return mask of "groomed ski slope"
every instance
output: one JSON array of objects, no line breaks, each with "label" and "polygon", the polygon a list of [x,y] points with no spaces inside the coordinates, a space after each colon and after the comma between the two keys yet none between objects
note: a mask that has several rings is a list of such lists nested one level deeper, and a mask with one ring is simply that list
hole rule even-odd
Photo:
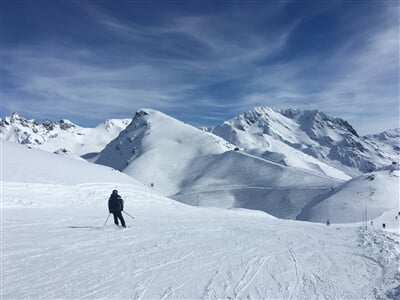
[{"label": "groomed ski slope", "polygon": [[353,178],[325,197],[316,198],[307,206],[303,210],[297,219],[316,222],[321,221],[325,222],[328,218],[333,223],[341,223],[362,222],[363,218],[363,210],[367,210],[367,220],[374,220],[381,216],[385,213],[391,211],[391,215],[380,219],[380,226],[383,222],[388,225],[396,216],[399,218],[398,212],[400,211],[399,206],[400,202],[399,195],[400,187],[398,167],[390,166],[387,170],[377,171]]},{"label": "groomed ski slope", "polygon": [[[396,299],[400,296],[399,235],[369,227],[368,231],[361,230],[358,224],[328,226],[304,222],[279,220],[265,213],[240,209],[199,208],[188,206],[161,196],[125,175],[107,167],[97,166],[37,150],[30,150],[18,145],[2,143],[2,163],[1,200],[1,299],[234,299]],[[108,215],[107,198],[114,187],[118,189],[125,200],[125,210],[135,216],[134,220],[124,216],[131,227],[125,230],[114,226],[110,219],[104,229],[100,229]]]},{"label": "groomed ski slope", "polygon": [[[398,235],[376,229],[362,231],[356,226],[351,227],[334,226],[276,219],[264,213],[253,211],[190,207],[162,197],[130,189],[123,185],[120,190],[126,201],[126,210],[135,216],[134,221],[125,215],[126,221],[131,227],[125,230],[115,227],[110,220],[104,229],[92,228],[70,228],[70,226],[101,226],[107,217],[106,200],[110,187],[103,184],[92,187],[98,194],[90,194],[89,190],[79,186],[64,188],[74,190],[76,194],[86,193],[88,198],[95,197],[97,205],[77,206],[73,204],[62,208],[50,207],[2,207],[2,299],[213,299],[218,298],[245,299],[372,299],[378,297],[385,299],[399,299],[399,246]],[[14,197],[29,197],[30,192],[19,188],[14,184],[3,184],[4,193],[14,190]],[[35,196],[31,203],[41,206],[40,196]],[[30,189],[46,189],[44,185],[31,184]],[[64,203],[68,202],[61,193],[53,195]]]}]

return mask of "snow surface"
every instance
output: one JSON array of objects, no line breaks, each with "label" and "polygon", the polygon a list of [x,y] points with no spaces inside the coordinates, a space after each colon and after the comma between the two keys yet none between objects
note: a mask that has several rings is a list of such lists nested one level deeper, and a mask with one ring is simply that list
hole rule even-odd
[{"label": "snow surface", "polygon": [[1,163],[2,181],[8,182],[57,184],[72,185],[87,183],[102,183],[100,182],[131,184],[138,186],[144,186],[133,178],[114,169],[82,161],[60,156],[41,150],[27,148],[21,145],[2,140],[0,149],[2,159]]},{"label": "snow surface", "polygon": [[368,220],[374,220],[384,213],[392,210],[392,220],[400,211],[400,193],[399,170],[392,168],[391,170],[379,171],[359,176],[347,182],[337,189],[324,199],[316,199],[305,208],[299,217],[299,219],[317,222],[326,222],[327,218],[333,223],[341,223],[362,221],[365,207],[367,211]]},{"label": "snow surface", "polygon": [[[311,111],[305,111],[292,109],[280,110],[267,107],[256,107],[210,130],[215,134],[238,146],[266,157],[271,156],[281,156],[280,160],[288,164],[292,163],[297,164],[301,162],[303,166],[308,164],[311,169],[320,166],[322,172],[326,171],[325,163],[352,176],[359,175],[364,172],[372,171],[398,160],[398,152],[386,152],[376,143],[367,138],[359,137],[356,131],[348,122],[338,118],[332,118],[317,110]],[[297,155],[295,151],[300,151],[307,155]],[[381,141],[380,145],[387,144],[387,141]],[[282,147],[281,142],[290,147]],[[307,157],[312,155],[314,161]],[[295,154],[296,159],[292,161]]]},{"label": "snow surface", "polygon": [[222,139],[216,136],[179,121],[155,110],[143,109],[138,112],[130,125],[100,153],[97,163],[109,166],[119,170],[149,185],[153,183],[155,189],[164,195],[191,205],[210,206],[225,208],[248,208],[262,210],[281,218],[295,218],[306,205],[315,197],[326,192],[341,183],[349,177],[342,172],[326,165],[325,172],[321,172],[323,163],[315,163],[315,168],[310,167],[305,169],[290,167],[240,151],[235,151],[235,147]]},{"label": "snow surface", "polygon": [[39,125],[35,120],[28,120],[15,113],[11,117],[0,118],[0,139],[25,145],[32,148],[35,148],[75,158],[85,155],[91,158],[103,149],[112,140],[117,137],[121,130],[125,129],[131,120],[127,119],[113,119],[107,120],[94,128],[83,128],[65,119],[55,122],[48,120]]},{"label": "snow surface", "polygon": [[372,135],[367,135],[365,138],[369,140],[372,143],[376,145],[376,147],[393,156],[397,156],[398,157],[400,153],[400,128],[398,128],[394,129],[388,130],[378,134]]},{"label": "snow surface", "polygon": [[[68,207],[54,207],[28,208],[20,204],[14,208],[6,206],[2,210],[2,261],[3,265],[1,299],[208,299],[212,298],[251,299],[396,299],[400,296],[399,249],[399,235],[375,229],[363,231],[356,227],[328,226],[302,222],[278,220],[260,212],[211,208],[196,208],[180,204],[162,197],[125,187],[120,190],[126,202],[126,211],[135,216],[134,221],[125,215],[126,222],[132,227],[125,230],[115,227],[110,219],[104,229],[86,227],[101,227],[107,217],[106,196],[109,189],[103,185],[93,185],[90,189],[71,187],[77,192],[86,193],[86,205],[78,206],[72,201],[68,205],[70,185],[64,187],[65,194],[56,189],[53,195]],[[40,192],[53,189],[51,185],[31,185],[29,190],[21,188],[17,195],[26,202],[31,200],[32,206],[43,205]],[[2,193],[9,194],[9,188],[6,184]],[[91,202],[99,203],[92,207]]]},{"label": "snow surface", "polygon": [[[340,173],[304,158],[283,162],[275,154],[234,151],[234,146],[219,138],[151,110],[141,110],[127,129],[108,145],[101,157],[106,154],[116,164],[115,169],[70,158],[75,152],[62,147],[58,155],[26,147],[0,139],[1,171],[1,246],[0,299],[269,299],[400,299],[400,251],[398,206],[393,205],[399,191],[398,168],[393,165],[341,184]],[[301,211],[316,222],[330,214],[341,215],[343,219],[332,219],[332,223],[359,221],[359,209],[367,204],[374,225],[362,229],[360,223],[326,225],[301,221],[282,220],[260,211],[237,208],[242,207],[268,210],[279,216],[294,217]],[[124,215],[130,228],[117,228],[108,217],[107,201],[112,189],[118,189],[125,201],[125,211],[136,218]],[[234,208],[192,207],[165,197],[159,192],[178,191],[174,196],[184,202]],[[148,187],[117,169],[142,175],[145,183],[156,178],[154,188]],[[71,129],[69,122],[62,122],[63,130]],[[49,128],[57,125],[46,123]],[[115,151],[119,156],[111,156]]]},{"label": "snow surface", "polygon": [[[358,225],[326,225],[297,221],[280,220],[262,212],[250,210],[196,207],[188,206],[162,196],[122,173],[112,169],[1,141],[1,257],[2,261],[0,299],[7,299],[226,299],[398,299],[400,295],[400,250],[399,235],[377,228],[362,231]],[[107,201],[110,191],[117,187],[125,201],[125,211],[135,217],[124,216],[130,228],[121,229],[112,224],[112,219],[102,228],[108,214]]]},{"label": "snow surface", "polygon": [[192,159],[202,156],[212,154],[220,154],[235,147],[215,135],[200,130],[157,111],[149,109],[142,109],[137,112],[135,117],[130,125],[100,153],[96,163],[109,166],[119,170],[149,185],[153,182],[156,189],[168,196],[179,191],[181,183],[185,180],[186,174],[183,170],[189,169]]},{"label": "snow surface", "polygon": [[301,211],[313,198],[323,194],[342,183],[330,177],[322,176],[306,170],[287,167],[261,158],[237,151],[230,151],[217,155],[211,155],[207,157],[201,157],[193,160],[188,169],[180,192],[170,197],[172,198],[193,205],[222,207],[227,208],[245,208],[261,210],[280,218],[295,218]]}]

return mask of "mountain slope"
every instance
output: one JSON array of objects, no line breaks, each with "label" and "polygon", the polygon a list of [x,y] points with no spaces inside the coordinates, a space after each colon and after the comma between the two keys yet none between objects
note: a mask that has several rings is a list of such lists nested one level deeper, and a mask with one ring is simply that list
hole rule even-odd
[{"label": "mountain slope", "polygon": [[[397,129],[393,129],[382,132],[378,134],[365,136],[366,140],[367,139],[378,148],[382,150],[386,153],[399,157],[400,153],[400,128],[395,128]],[[398,163],[398,159],[396,160]]]},{"label": "mountain slope", "polygon": [[35,120],[28,120],[15,113],[11,116],[0,119],[0,138],[8,141],[26,145],[27,146],[51,152],[57,152],[57,154],[68,155],[73,157],[94,154],[100,151],[113,139],[129,124],[130,120],[126,119],[114,119],[108,120],[94,128],[83,128],[74,124],[67,120],[61,120],[57,123],[46,119],[42,124],[38,124]]},{"label": "mountain slope", "polygon": [[314,197],[343,182],[325,175],[321,175],[316,172],[288,167],[254,156],[236,150],[234,146],[216,136],[181,122],[154,110],[145,109],[138,112],[130,125],[113,141],[101,152],[97,163],[109,166],[119,170],[149,185],[153,183],[155,189],[172,198],[191,205],[214,206],[228,208],[237,207],[258,209],[283,218],[294,218]]},{"label": "mountain slope", "polygon": [[363,212],[366,207],[369,220],[374,220],[386,212],[394,210],[392,218],[396,216],[399,210],[400,201],[399,194],[400,187],[399,176],[399,172],[398,168],[389,170],[381,171],[361,175],[347,182],[324,199],[319,199],[307,206],[299,216],[298,219],[316,222],[320,221],[325,222],[328,218],[332,222],[339,223],[361,222],[363,219]]},{"label": "mountain slope", "polygon": [[[258,211],[232,210],[186,206],[155,194],[122,174],[115,176],[106,168],[11,144],[11,152],[4,150],[2,163],[3,171],[14,182],[2,181],[2,268],[8,272],[0,272],[2,286],[0,297],[4,299],[47,299],[52,298],[87,299],[148,299],[176,298],[183,299],[233,298],[260,299],[315,299],[368,298],[395,299],[399,296],[398,267],[400,254],[398,235],[378,230],[360,231],[357,226],[327,226],[305,222],[280,220]],[[135,219],[125,215],[127,223],[132,227],[125,230],[115,226],[111,220],[103,227],[108,213],[107,200],[110,191],[116,184],[125,201],[125,211],[134,215]],[[3,164],[11,158],[17,162],[26,162],[28,174],[14,171],[14,164]],[[66,175],[70,173],[78,175],[83,172],[90,176],[74,186],[76,179]],[[26,182],[27,178],[35,179],[35,174],[44,174],[38,182]],[[35,160],[42,161],[31,169],[30,162]],[[66,162],[71,162],[70,171],[65,173]],[[100,182],[105,174],[111,182]],[[64,176],[48,179],[59,172]],[[45,163],[49,157],[55,157],[49,164]]]},{"label": "mountain slope", "polygon": [[387,233],[380,230],[361,231],[356,227],[327,226],[307,223],[276,220],[257,212],[230,211],[206,208],[188,208],[153,202],[149,196],[132,198],[126,209],[135,213],[135,220],[126,219],[133,228],[122,230],[109,223],[103,230],[91,228],[69,228],[69,226],[102,226],[106,215],[104,209],[80,208],[3,209],[3,268],[8,271],[0,274],[3,284],[0,294],[3,299],[83,299],[239,299],[397,299],[399,295],[398,282],[399,249],[398,235]]},{"label": "mountain slope", "polygon": [[[352,176],[363,172],[367,172],[392,163],[395,158],[390,153],[386,153],[370,143],[367,139],[360,137],[350,124],[342,119],[330,117],[319,111],[304,111],[291,109],[287,110],[278,110],[267,107],[257,107],[232,119],[212,129],[213,133],[240,147],[263,153],[267,151],[273,152],[277,147],[282,151],[286,151],[283,147],[279,146],[279,142],[284,143],[294,149],[302,152],[343,171]],[[306,163],[312,162],[304,156],[298,159]],[[283,152],[284,159],[293,156],[293,150],[291,154]]]},{"label": "mountain slope", "polygon": [[170,197],[185,203],[196,205],[229,208],[235,207],[261,210],[280,218],[294,218],[314,197],[323,194],[342,183],[331,178],[318,175],[310,171],[283,166],[245,153],[234,151],[229,151],[221,154],[194,159],[187,173],[185,181],[182,185],[182,191]]},{"label": "mountain slope", "polygon": [[74,185],[83,183],[104,182],[109,182],[139,185],[137,186],[144,186],[136,180],[116,170],[84,161],[75,160],[67,157],[63,157],[40,150],[34,149],[30,149],[18,144],[5,141],[1,141],[1,153],[2,181],[7,182],[19,182],[53,184],[60,183],[66,185]]},{"label": "mountain slope", "polygon": [[129,190],[131,194],[150,193],[151,191],[141,183],[129,176],[114,169],[66,157],[59,156],[42,150],[30,149],[18,144],[5,141],[1,141],[1,166],[2,173],[1,181],[3,190],[2,197],[2,207],[24,206],[43,207],[76,206],[91,206],[95,207],[102,206],[106,211],[108,197],[113,189],[123,190]]},{"label": "mountain slope", "polygon": [[190,167],[191,162],[194,158],[205,155],[222,153],[234,147],[227,142],[220,138],[172,118],[160,112],[149,109],[142,109],[137,112],[131,124],[114,140],[100,153],[96,163],[106,165],[119,170],[147,184],[154,183],[157,189],[166,195],[170,195],[179,191],[181,183],[185,180],[186,175],[183,171]]},{"label": "mountain slope", "polygon": [[[238,209],[197,208],[184,205],[156,194],[127,176],[109,168],[67,158],[1,140],[1,198],[2,264],[0,298],[5,299],[207,299],[374,299],[396,299],[400,296],[399,273],[400,253],[398,235],[377,229],[360,230],[357,225],[336,225],[331,227],[305,222],[280,220],[261,212]],[[110,191],[117,187],[125,201],[124,211],[134,215],[134,220],[125,214],[127,222],[132,227],[125,230],[117,227],[108,218],[107,201]],[[239,176],[251,173],[253,168],[265,163],[259,158],[236,152],[223,152],[224,160],[217,159],[233,169],[239,156],[245,156],[249,169]],[[276,173],[263,175],[288,180],[289,173],[283,174],[283,169],[292,169],[266,161]],[[210,172],[215,174],[223,166],[218,164]]]}]

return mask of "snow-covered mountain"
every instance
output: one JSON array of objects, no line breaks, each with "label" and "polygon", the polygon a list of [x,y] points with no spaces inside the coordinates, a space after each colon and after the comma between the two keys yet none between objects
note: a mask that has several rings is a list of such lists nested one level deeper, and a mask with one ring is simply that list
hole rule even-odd
[{"label": "snow-covered mountain", "polygon": [[121,171],[147,184],[154,183],[157,189],[167,195],[171,195],[177,193],[186,177],[185,170],[189,169],[192,160],[198,157],[214,154],[219,154],[235,148],[230,143],[210,133],[202,131],[190,125],[184,123],[153,109],[141,109],[135,115],[130,125],[100,153],[96,163],[106,165]]},{"label": "snow-covered mountain", "polygon": [[375,147],[384,151],[384,152],[398,157],[400,154],[400,128],[398,128],[394,129],[388,130],[378,134],[365,136],[365,138],[373,144],[377,146]]},{"label": "snow-covered mountain", "polygon": [[325,197],[317,198],[306,207],[299,216],[298,219],[316,222],[320,221],[324,222],[329,218],[331,222],[339,223],[362,222],[364,209],[367,209],[367,216],[368,220],[375,220],[384,213],[391,211],[392,215],[391,219],[394,221],[399,212],[400,199],[399,190],[400,192],[399,169],[397,165],[388,170],[378,171],[356,177],[345,183],[338,189],[332,192]]},{"label": "snow-covered mountain", "polygon": [[53,154],[46,151],[35,149],[30,149],[22,145],[2,140],[1,147],[1,162],[2,176],[1,181],[3,191],[1,197],[3,207],[25,206],[32,207],[58,207],[66,206],[79,207],[86,206],[106,208],[107,199],[113,189],[123,190],[133,190],[137,193],[151,193],[148,188],[133,178],[112,168]]},{"label": "snow-covered mountain", "polygon": [[[398,159],[392,152],[388,153],[378,147],[367,138],[360,137],[349,123],[339,118],[332,118],[317,110],[307,111],[291,109],[285,110],[280,110],[267,107],[256,107],[212,129],[213,133],[240,147],[244,148],[263,157],[283,161],[288,164],[295,155],[302,164],[319,164],[305,156],[297,155],[294,150],[300,151],[316,159],[341,170],[352,176],[365,172],[369,172],[390,164]],[[292,148],[288,152],[288,148],[282,147],[282,142]]]},{"label": "snow-covered mountain", "polygon": [[49,151],[60,155],[89,160],[121,171],[163,194],[188,204],[229,208],[236,207],[262,210],[280,218],[294,218],[307,207],[325,197],[326,193],[351,178],[344,172],[352,175],[371,169],[378,169],[391,164],[398,155],[398,130],[393,130],[374,136],[360,137],[347,121],[329,117],[318,111],[278,110],[261,106],[211,129],[213,133],[191,126],[152,109],[140,109],[131,120],[109,120],[94,128],[82,128],[64,119],[56,123],[47,120],[42,124],[13,115],[0,120],[0,133],[2,139]]},{"label": "snow-covered mountain", "polygon": [[[376,226],[363,230],[356,224],[326,226],[308,222],[281,220],[255,210],[191,207],[161,196],[128,176],[110,168],[56,155],[1,140],[1,203],[2,263],[0,299],[229,299],[399,299],[399,271],[400,255],[398,225],[394,223],[393,233]],[[118,189],[125,201],[124,216],[131,228],[121,229],[113,224],[112,217],[108,218],[107,200],[113,188]],[[215,155],[224,155],[234,165],[240,152],[227,152]],[[254,159],[245,173],[250,175],[256,161],[261,165],[260,157]],[[284,174],[277,172],[276,177]],[[126,213],[133,215],[133,220]]]},{"label": "snow-covered mountain", "polygon": [[316,196],[344,182],[335,178],[341,176],[349,178],[337,171],[334,178],[311,170],[290,167],[239,151],[236,147],[219,137],[179,121],[158,111],[147,109],[143,109],[137,112],[131,124],[101,152],[96,163],[106,165],[121,171],[149,185],[153,183],[155,189],[172,198],[193,205],[214,206],[228,208],[236,207],[257,209],[262,210],[282,218],[293,218]]},{"label": "snow-covered mountain", "polygon": [[112,168],[90,163],[86,161],[81,161],[53,154],[46,151],[35,149],[31,149],[18,144],[2,140],[1,151],[3,158],[1,166],[3,171],[2,181],[15,182],[37,183],[54,184],[61,183],[65,185],[73,185],[85,183],[99,183],[104,182],[119,183],[144,186],[133,178]]},{"label": "snow-covered mountain", "polygon": [[41,125],[34,120],[28,120],[15,113],[8,117],[0,118],[0,138],[8,141],[26,145],[26,146],[77,158],[84,155],[89,159],[99,152],[124,129],[129,123],[130,119],[111,119],[104,122],[93,128],[83,128],[65,119],[55,122],[46,119]]},{"label": "snow-covered mountain", "polygon": [[313,198],[323,194],[341,184],[342,182],[327,176],[323,176],[311,171],[282,165],[239,151],[228,151],[221,154],[205,156],[194,159],[185,171],[185,179],[181,185],[181,190],[176,194],[169,197],[191,205],[208,206],[213,206],[225,208],[244,208],[264,211],[279,218],[294,219]]},{"label": "snow-covered mountain", "polygon": [[[285,165],[314,171],[322,175],[330,176],[339,179],[349,179],[348,175],[356,176],[363,172],[372,171],[398,160],[400,151],[399,138],[400,129],[395,129],[376,135],[360,137],[350,124],[341,119],[330,117],[319,111],[279,110],[266,107],[258,107],[223,123],[222,125],[203,131],[210,131],[251,154]],[[97,159],[96,155],[126,127],[132,120],[124,119],[114,119],[108,120],[94,128],[83,128],[64,119],[57,122],[47,120],[40,125],[34,120],[28,120],[15,113],[11,117],[0,118],[0,138],[66,156],[78,158],[82,156],[87,160],[92,161]]]}]

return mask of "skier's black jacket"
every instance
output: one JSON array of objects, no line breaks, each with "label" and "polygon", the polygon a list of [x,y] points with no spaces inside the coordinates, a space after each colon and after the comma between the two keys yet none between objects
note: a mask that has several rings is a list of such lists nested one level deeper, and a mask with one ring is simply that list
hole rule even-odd
[{"label": "skier's black jacket", "polygon": [[123,207],[124,203],[122,198],[118,194],[113,192],[110,197],[108,203],[109,211],[110,213],[123,211]]}]

